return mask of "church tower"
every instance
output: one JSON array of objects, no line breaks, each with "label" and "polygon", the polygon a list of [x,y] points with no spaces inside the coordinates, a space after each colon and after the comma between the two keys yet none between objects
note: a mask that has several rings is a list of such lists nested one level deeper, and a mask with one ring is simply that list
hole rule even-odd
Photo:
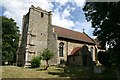
[{"label": "church tower", "polygon": [[[21,38],[19,47],[17,55],[17,65],[21,65],[28,66],[30,65],[30,62],[34,55],[35,56],[37,55],[45,49],[47,48],[51,50],[54,50],[54,53],[58,52],[57,51],[57,44],[56,46],[57,40],[56,36],[53,32],[53,28],[51,24],[52,13],[45,10],[43,10],[39,7],[37,7],[37,8],[32,5],[29,10],[29,11],[23,18],[23,25]],[[55,62],[51,62],[54,63],[58,62],[56,61],[58,60],[54,59],[51,60]],[[55,56],[57,56],[56,54]]]}]

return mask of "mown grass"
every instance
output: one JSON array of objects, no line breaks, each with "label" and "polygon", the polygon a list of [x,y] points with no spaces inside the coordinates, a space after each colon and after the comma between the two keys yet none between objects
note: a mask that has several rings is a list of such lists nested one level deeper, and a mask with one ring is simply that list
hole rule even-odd
[{"label": "mown grass", "polygon": [[111,80],[114,78],[116,78],[116,74],[114,70],[112,69],[114,68],[109,68],[104,71],[100,74],[96,74],[94,73],[92,68],[83,67],[77,66],[51,66],[47,69],[49,70],[43,70],[43,67],[39,68],[28,68],[13,66],[2,66],[2,78],[111,78]]}]

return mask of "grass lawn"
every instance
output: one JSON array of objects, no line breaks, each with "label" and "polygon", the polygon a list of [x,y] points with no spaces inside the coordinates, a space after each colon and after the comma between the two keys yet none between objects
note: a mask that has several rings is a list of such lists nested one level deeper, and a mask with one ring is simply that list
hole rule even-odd
[{"label": "grass lawn", "polygon": [[110,69],[105,69],[107,70],[101,73],[102,74],[97,74],[93,73],[93,70],[88,68],[77,66],[69,66],[65,67],[61,66],[51,66],[47,69],[49,70],[41,70],[43,69],[40,69],[44,67],[38,68],[34,68],[36,69],[30,68],[19,67],[13,66],[2,66],[2,78],[79,78],[77,77],[82,78],[116,78],[116,75],[115,70],[114,72],[112,68]]}]

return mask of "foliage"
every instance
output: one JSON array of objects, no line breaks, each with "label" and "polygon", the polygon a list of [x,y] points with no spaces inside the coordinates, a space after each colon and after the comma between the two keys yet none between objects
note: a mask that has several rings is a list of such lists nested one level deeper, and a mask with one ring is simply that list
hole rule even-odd
[{"label": "foliage", "polygon": [[102,65],[107,66],[108,66],[109,68],[110,64],[109,60],[110,62],[109,55],[107,52],[100,51],[96,54],[98,54],[98,59],[99,61]]},{"label": "foliage", "polygon": [[31,67],[34,68],[40,67],[41,57],[37,56],[36,56],[32,58],[31,63]]},{"label": "foliage", "polygon": [[9,62],[7,63],[10,64],[15,63],[16,59],[16,52],[18,47],[19,35],[19,29],[16,25],[16,21],[15,23],[14,21],[11,17],[10,19],[2,16],[1,15],[0,19],[2,19],[2,23],[1,22],[0,24],[2,24],[2,61],[3,65],[5,62]]},{"label": "foliage", "polygon": [[98,1],[98,3],[94,2],[94,3],[87,2],[84,8],[82,9],[84,10],[87,21],[91,21],[92,25],[92,26],[94,29],[94,33],[93,33],[99,40],[102,47],[105,47],[107,42],[107,46],[108,45],[110,49],[109,48],[109,53],[111,56],[112,60],[116,65],[120,66],[120,50],[119,52],[120,48],[119,46],[120,44],[120,2],[103,2],[99,3]]},{"label": "foliage", "polygon": [[54,53],[47,48],[47,49],[44,50],[42,54],[42,59],[45,60],[50,60],[53,56]]},{"label": "foliage", "polygon": [[47,65],[45,69],[47,69],[49,66],[48,60],[50,60],[54,55],[54,53],[47,48],[40,54],[42,55],[42,59],[47,61],[46,62]]}]

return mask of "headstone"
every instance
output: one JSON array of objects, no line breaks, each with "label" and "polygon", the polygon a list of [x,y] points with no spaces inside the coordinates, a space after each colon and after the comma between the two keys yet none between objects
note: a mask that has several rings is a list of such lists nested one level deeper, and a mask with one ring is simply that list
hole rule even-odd
[{"label": "headstone", "polygon": [[94,73],[101,73],[102,71],[101,72],[101,67],[99,66],[94,65]]}]

